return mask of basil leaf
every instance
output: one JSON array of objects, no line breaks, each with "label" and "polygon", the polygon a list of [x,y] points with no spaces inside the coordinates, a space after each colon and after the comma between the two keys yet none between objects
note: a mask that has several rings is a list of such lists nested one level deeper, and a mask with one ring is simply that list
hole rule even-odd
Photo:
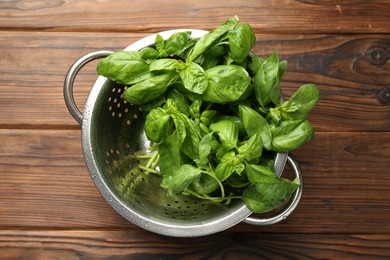
[{"label": "basil leaf", "polygon": [[166,100],[171,99],[177,108],[177,110],[186,115],[187,116],[189,116],[189,103],[187,98],[186,95],[179,91],[173,86],[166,92],[165,96]]},{"label": "basil leaf", "polygon": [[220,162],[215,169],[215,173],[217,178],[221,181],[223,181],[227,179],[231,175],[235,172],[239,174],[240,174],[244,171],[245,167],[244,163],[237,157],[233,151],[231,151],[222,156],[222,157]]},{"label": "basil leaf", "polygon": [[144,130],[145,128],[145,133],[148,139],[154,142],[158,142],[162,141],[165,137],[172,133],[173,129],[173,122],[170,115],[163,109],[161,107],[154,109],[147,115]]},{"label": "basil leaf", "polygon": [[262,64],[264,61],[264,59],[258,56],[251,52],[250,52],[248,56],[248,60],[247,67],[248,71],[253,75],[256,75],[261,69]]},{"label": "basil leaf", "polygon": [[189,95],[192,93],[188,93],[187,96],[192,102],[190,106],[189,107],[189,111],[191,116],[195,121],[199,120],[201,111],[202,100],[200,96],[198,95]]},{"label": "basil leaf", "polygon": [[221,115],[214,118],[214,122],[225,120],[228,120],[233,122],[237,125],[238,129],[238,134],[239,136],[243,136],[246,135],[246,132],[242,121],[240,117],[239,116],[229,115]]},{"label": "basil leaf", "polygon": [[174,72],[170,73],[159,75],[151,77],[132,86],[128,88],[123,92],[122,97],[127,101],[132,104],[143,104],[151,101],[163,94],[172,83],[178,78],[178,74]]},{"label": "basil leaf", "polygon": [[256,40],[254,33],[251,27],[246,23],[237,25],[233,30],[228,31],[229,50],[230,56],[235,62],[239,63],[243,62],[248,55]]},{"label": "basil leaf", "polygon": [[262,154],[263,144],[260,134],[254,134],[247,140],[238,148],[238,154],[242,156],[246,161],[250,162],[256,160],[258,160]]},{"label": "basil leaf", "polygon": [[210,131],[211,131],[215,132],[218,136],[222,146],[225,148],[223,149],[229,150],[237,147],[238,135],[238,127],[235,122],[228,120],[223,120],[214,123],[209,126]]},{"label": "basil leaf", "polygon": [[167,190],[168,195],[172,195],[180,193],[186,188],[194,181],[199,179],[202,172],[201,170],[189,164],[184,164],[179,168],[177,169],[172,172],[165,174],[162,183],[162,187]]},{"label": "basil leaf", "polygon": [[180,54],[185,48],[190,39],[191,31],[186,31],[188,32],[178,32],[171,35],[165,42],[164,47],[166,52],[171,56]]},{"label": "basil leaf", "polygon": [[261,165],[251,164],[247,164],[245,170],[246,175],[251,184],[266,182],[274,179],[277,178],[275,174],[269,167]]},{"label": "basil leaf", "polygon": [[218,113],[218,111],[214,110],[204,110],[201,114],[200,118],[200,122],[204,124],[205,126],[209,126],[213,120],[214,118]]},{"label": "basil leaf", "polygon": [[196,43],[190,54],[187,58],[188,63],[189,62],[194,61],[200,55],[205,52],[208,48],[215,44],[222,36],[230,30],[232,29],[238,24],[239,20],[237,16],[235,16],[235,17],[226,21],[226,22],[215,29],[213,31],[209,32],[200,38]]},{"label": "basil leaf", "polygon": [[191,38],[184,47],[181,52],[177,54],[177,57],[184,61],[188,60],[187,59],[187,58],[192,51],[192,50],[196,43],[199,39],[200,38]]},{"label": "basil leaf", "polygon": [[159,55],[157,55],[161,58],[167,57],[170,55],[166,52],[165,47],[165,41],[163,37],[159,34],[157,34],[155,40],[155,44],[157,51],[158,49]]},{"label": "basil leaf", "polygon": [[307,118],[309,113],[315,106],[318,102],[320,97],[320,92],[316,85],[312,84],[305,84],[298,89],[288,100],[284,102],[277,108],[280,112],[283,119],[291,119],[295,120],[302,119],[302,120]]},{"label": "basil leaf", "polygon": [[159,146],[160,160],[159,166],[161,174],[164,175],[173,172],[177,169],[181,167],[180,166],[184,164],[184,159],[181,152],[179,139],[177,133],[177,131],[174,131],[171,135],[167,136]]},{"label": "basil leaf", "polygon": [[220,65],[212,68],[206,71],[208,79],[208,86],[206,90],[202,96],[204,100],[220,104],[224,104],[230,102],[238,100],[243,94],[246,90],[250,83],[251,79],[247,71],[243,67],[236,65]]},{"label": "basil leaf", "polygon": [[206,195],[211,193],[215,191],[219,188],[219,183],[211,176],[207,174],[202,174],[199,179],[193,181],[191,184],[188,188],[200,194],[204,194]]},{"label": "basil leaf", "polygon": [[199,151],[198,153],[200,158],[196,159],[197,164],[199,167],[203,167],[207,166],[212,147],[212,141],[213,133],[211,132],[202,137],[202,138],[199,144]]},{"label": "basil leaf", "polygon": [[314,135],[314,130],[311,124],[306,120],[302,122],[297,120],[295,121],[286,121],[281,124],[277,129],[276,127],[275,133],[272,140],[272,150],[279,152],[283,152],[293,150],[301,146],[312,139]]},{"label": "basil leaf", "polygon": [[198,151],[199,153],[198,147],[199,147],[201,132],[200,128],[192,121],[188,117],[181,113],[180,113],[170,115],[172,116],[177,131],[181,149],[187,156],[193,160],[197,159],[199,156]]},{"label": "basil leaf", "polygon": [[198,94],[201,94],[207,89],[208,85],[208,79],[205,72],[201,66],[196,63],[192,62],[188,63],[186,63],[184,68],[179,71],[180,76],[182,80],[184,87],[191,92]]},{"label": "basil leaf", "polygon": [[127,85],[131,85],[139,82],[151,77],[149,69],[149,65],[142,59],[140,53],[137,51],[120,51],[112,54],[108,56],[99,62],[97,66],[97,70],[98,74],[108,78],[120,84]]},{"label": "basil leaf", "polygon": [[[273,54],[262,62],[260,70],[256,74],[254,78],[254,82],[256,99],[262,107],[267,106],[271,101],[271,92],[274,97],[275,95],[280,97],[280,89],[279,66],[279,60],[278,55],[276,51],[274,51]],[[279,100],[273,99],[276,100],[279,104]]]},{"label": "basil leaf", "polygon": [[146,61],[149,62],[152,60],[156,60],[158,57],[158,51],[154,48],[150,47],[146,47],[140,50],[140,52],[141,58]]},{"label": "basil leaf", "polygon": [[272,149],[271,148],[272,133],[269,125],[266,119],[264,119],[261,115],[251,108],[241,104],[239,106],[239,113],[245,129],[249,137],[256,134],[260,134],[264,147],[268,150]]},{"label": "basil leaf", "polygon": [[252,211],[258,213],[263,213],[268,212],[274,209],[283,205],[288,202],[294,192],[295,192],[299,185],[286,179],[280,178],[276,178],[274,179],[270,179],[264,182],[260,182],[251,185],[243,191],[242,198],[248,208]]},{"label": "basil leaf", "polygon": [[159,59],[155,60],[150,64],[149,69],[151,71],[160,71],[165,70],[174,71],[180,69],[182,69],[186,66],[181,61],[174,59],[166,58],[162,58],[164,59]]},{"label": "basil leaf", "polygon": [[288,63],[285,59],[284,61],[280,61],[279,64],[279,78],[282,78],[284,74],[287,69]]}]

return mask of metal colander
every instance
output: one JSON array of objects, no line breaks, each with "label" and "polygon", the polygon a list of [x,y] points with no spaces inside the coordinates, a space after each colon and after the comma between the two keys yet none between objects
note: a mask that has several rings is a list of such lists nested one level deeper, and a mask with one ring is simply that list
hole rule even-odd
[{"label": "metal colander", "polygon": [[[69,70],[64,83],[64,95],[66,104],[71,114],[82,126],[82,144],[84,156],[90,174],[98,190],[113,208],[124,217],[133,223],[147,230],[164,235],[180,237],[200,236],[215,233],[226,229],[242,221],[250,224],[261,225],[274,224],[286,218],[297,206],[302,195],[303,182],[301,172],[298,165],[294,159],[286,153],[277,153],[275,159],[275,173],[280,176],[287,160],[296,175],[300,180],[301,184],[292,199],[282,212],[271,218],[259,218],[249,217],[252,213],[242,201],[236,200],[227,205],[206,201],[192,197],[179,195],[173,196],[167,196],[161,186],[161,177],[154,174],[146,174],[137,167],[141,163],[134,155],[140,151],[146,153],[149,146],[149,142],[144,134],[144,116],[139,106],[129,104],[120,97],[127,87],[115,83],[103,77],[99,76],[93,86],[86,103],[83,114],[79,110],[74,102],[73,93],[73,84],[78,71],[86,64],[92,60],[108,56],[113,51],[97,51],[85,55],[76,61]],[[156,34],[144,38],[129,46],[124,50],[139,50],[154,43]],[[166,31],[158,33],[165,39],[177,31],[192,31],[192,37],[200,37],[207,31],[187,29]]]}]

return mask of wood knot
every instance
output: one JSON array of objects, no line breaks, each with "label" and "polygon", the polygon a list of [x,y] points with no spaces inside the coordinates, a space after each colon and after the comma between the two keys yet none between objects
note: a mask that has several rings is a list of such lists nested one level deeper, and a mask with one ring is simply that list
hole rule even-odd
[{"label": "wood knot", "polygon": [[381,65],[385,65],[389,58],[390,57],[389,50],[384,47],[380,46],[372,46],[367,50],[366,54],[371,63],[379,66]]},{"label": "wood knot", "polygon": [[390,105],[390,86],[386,86],[379,91],[378,90],[376,97],[378,101],[381,105]]}]

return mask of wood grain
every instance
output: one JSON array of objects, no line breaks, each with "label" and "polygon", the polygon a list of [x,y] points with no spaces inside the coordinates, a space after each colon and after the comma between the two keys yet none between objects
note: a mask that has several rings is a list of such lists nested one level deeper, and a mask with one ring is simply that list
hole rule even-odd
[{"label": "wood grain", "polygon": [[297,0],[262,1],[252,0],[242,1],[226,0],[204,1],[191,1],[181,2],[166,0],[156,2],[152,0],[134,1],[119,0],[115,1],[89,0],[53,0],[51,1],[0,1],[0,29],[5,30],[74,31],[144,32],[157,31],[174,28],[193,27],[205,29],[211,29],[223,22],[227,19],[236,15],[253,26],[256,32],[289,33],[339,33],[344,32],[367,33],[390,33],[390,0],[375,0],[369,1],[357,0],[342,2],[335,1]]},{"label": "wood grain", "polygon": [[[0,259],[390,259],[390,177],[389,173],[390,143],[390,0],[351,0],[347,1],[321,0],[236,1],[232,0],[196,1],[146,0],[142,1],[74,0],[7,0],[0,3]],[[212,29],[234,15],[252,26],[257,36],[254,52],[263,57],[277,49],[281,59],[288,59],[289,67],[282,82],[283,93],[287,98],[302,84],[310,82],[317,84],[321,90],[321,100],[309,119],[318,133],[312,142],[293,152],[304,173],[304,193],[299,206],[286,221],[273,226],[257,227],[242,223],[220,233],[204,237],[187,239],[164,237],[141,229],[117,214],[103,198],[93,184],[83,159],[80,127],[70,115],[63,101],[63,81],[69,67],[78,57],[91,51],[103,49],[120,50],[144,36],[167,29],[184,28]],[[95,61],[83,68],[76,80],[74,96],[81,110],[96,76]],[[284,174],[291,175],[291,170],[287,167]]]},{"label": "wood grain", "polygon": [[[276,48],[279,52],[280,58],[289,61],[289,68],[281,84],[286,98],[301,85],[310,82],[317,84],[321,90],[321,100],[310,118],[318,131],[390,131],[390,84],[390,35],[324,35],[320,34],[304,35],[288,35],[258,34],[254,51],[261,56],[269,55]],[[70,66],[80,56],[94,50],[104,49],[119,50],[147,34],[69,33],[0,32],[0,76],[0,101],[3,111],[0,115],[0,127],[5,128],[77,128],[78,126],[67,110],[63,98],[63,81]],[[75,83],[74,92],[77,105],[82,109],[91,87],[97,76],[95,71],[96,61],[82,69]]]},{"label": "wood grain", "polygon": [[236,259],[240,258],[251,259],[387,259],[390,254],[390,235],[364,235],[360,234],[352,235],[337,235],[327,234],[323,235],[307,234],[250,234],[226,232],[200,238],[191,238],[183,239],[164,237],[150,233],[133,231],[94,231],[72,230],[46,230],[40,231],[18,230],[13,231],[3,230],[0,234],[0,254],[7,259],[56,259],[60,257],[64,259],[192,259]]},{"label": "wood grain", "polygon": [[[52,228],[129,228],[139,230],[116,213],[101,196],[93,185],[83,160],[79,130],[22,130],[0,130],[0,172],[0,210],[0,228],[22,227],[37,228],[47,227]],[[334,133],[320,132],[311,143],[294,152],[302,168],[305,186],[302,201],[294,213],[286,222],[273,226],[256,228],[246,224],[241,224],[231,229],[238,232],[329,233],[371,233],[390,234],[390,177],[388,173],[388,156],[390,152],[390,133]]]}]

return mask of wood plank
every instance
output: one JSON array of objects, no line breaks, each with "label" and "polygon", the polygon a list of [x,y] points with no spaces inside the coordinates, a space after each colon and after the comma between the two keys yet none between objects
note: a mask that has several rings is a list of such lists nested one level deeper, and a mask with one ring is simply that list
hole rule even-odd
[{"label": "wood plank", "polygon": [[[276,48],[279,52],[280,58],[288,60],[289,67],[282,83],[283,91],[287,97],[302,84],[312,82],[319,86],[322,94],[321,101],[313,112],[311,119],[318,131],[390,131],[390,125],[390,84],[390,69],[388,61],[390,50],[390,35],[290,35],[258,34],[254,51],[261,56],[269,55]],[[77,124],[66,109],[63,99],[63,81],[70,66],[79,56],[94,50],[104,49],[119,50],[147,34],[71,33],[9,32],[0,32],[0,53],[1,57],[0,76],[0,102],[2,109],[0,116],[0,128],[78,128]],[[81,71],[74,86],[76,103],[82,108],[96,76],[95,68],[97,63],[93,62]]]},{"label": "wood plank", "polygon": [[168,259],[236,259],[240,258],[251,259],[387,259],[390,255],[390,235],[371,235],[353,234],[349,235],[339,234],[335,235],[327,234],[320,235],[312,234],[260,234],[224,233],[198,238],[189,238],[185,239],[165,237],[145,232],[123,231],[94,231],[72,230],[46,230],[40,231],[18,230],[0,230],[0,256],[6,259],[78,259],[82,258],[89,259]]},{"label": "wood plank", "polygon": [[10,30],[82,31],[106,31],[147,32],[164,30],[168,28],[191,27],[210,29],[216,27],[227,19],[236,15],[253,26],[256,32],[289,33],[338,33],[342,32],[369,33],[390,33],[390,2],[386,0],[379,0],[365,1],[357,0],[344,3],[329,1],[301,0],[293,1],[289,0],[267,1],[248,0],[244,2],[229,0],[201,1],[191,1],[184,4],[170,0],[162,0],[157,3],[151,0],[140,1],[135,4],[125,0],[119,0],[114,2],[97,0],[88,1],[65,0],[67,1],[1,1],[0,6],[0,28]]},{"label": "wood plank", "polygon": [[[1,129],[0,134],[0,199],[0,228],[118,228],[139,229],[117,214],[104,200],[93,185],[83,161],[79,130],[33,130]],[[312,142],[294,152],[303,170],[305,187],[302,201],[294,213],[283,223],[266,227],[255,227],[242,223],[230,229],[237,232],[320,233],[371,233],[390,234],[390,177],[388,173],[388,160],[390,153],[390,133],[352,133],[320,132]]]}]

